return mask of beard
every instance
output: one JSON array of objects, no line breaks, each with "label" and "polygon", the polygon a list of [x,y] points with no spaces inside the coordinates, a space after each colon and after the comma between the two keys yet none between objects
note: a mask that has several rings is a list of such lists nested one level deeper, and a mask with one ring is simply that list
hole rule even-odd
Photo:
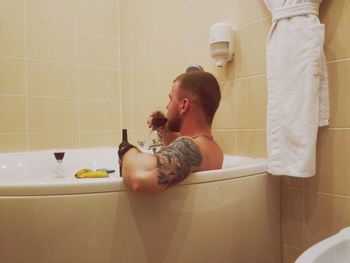
[{"label": "beard", "polygon": [[180,132],[180,129],[182,125],[183,121],[183,120],[179,114],[176,114],[172,119],[168,118],[167,127],[169,131],[176,132]]}]

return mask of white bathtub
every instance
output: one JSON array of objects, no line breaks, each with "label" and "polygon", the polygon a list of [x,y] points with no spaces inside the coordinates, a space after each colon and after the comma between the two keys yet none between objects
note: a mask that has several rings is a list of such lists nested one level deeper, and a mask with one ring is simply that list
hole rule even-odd
[{"label": "white bathtub", "polygon": [[[156,197],[143,197],[129,191],[124,185],[119,177],[116,148],[98,148],[94,149],[67,150],[60,168],[53,156],[53,151],[46,151],[22,153],[0,154],[0,262],[94,262],[98,263],[111,262],[154,262],[224,262],[247,263],[262,262],[277,263],[281,262],[280,249],[280,212],[279,179],[266,174],[266,163],[264,159],[252,159],[241,157],[225,156],[224,168],[221,170],[193,173],[185,181]],[[104,168],[117,170],[109,178],[87,179],[76,179],[73,173],[82,168]]]}]

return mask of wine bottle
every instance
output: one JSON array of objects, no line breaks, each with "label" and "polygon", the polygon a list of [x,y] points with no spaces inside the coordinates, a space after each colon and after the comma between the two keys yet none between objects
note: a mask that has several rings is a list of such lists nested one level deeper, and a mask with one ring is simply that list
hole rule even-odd
[{"label": "wine bottle", "polygon": [[[119,152],[123,149],[128,145],[129,145],[127,133],[127,129],[122,129],[122,141],[119,146]],[[119,169],[120,173],[120,177],[122,177],[122,167],[120,164]],[[122,157],[123,156],[119,156],[120,160]]]}]

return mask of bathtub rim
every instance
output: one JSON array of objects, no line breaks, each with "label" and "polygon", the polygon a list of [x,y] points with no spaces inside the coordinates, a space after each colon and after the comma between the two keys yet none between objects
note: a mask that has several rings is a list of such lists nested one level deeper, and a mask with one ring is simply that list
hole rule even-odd
[{"label": "bathtub rim", "polygon": [[[124,184],[119,176],[119,172],[118,170],[108,178],[97,178],[79,179],[75,178],[73,174],[63,179],[55,179],[51,175],[48,181],[39,178],[30,182],[26,181],[23,182],[19,181],[7,183],[5,182],[0,183],[0,196],[29,196],[52,195],[86,194],[109,192],[121,192],[130,191]],[[250,164],[240,164],[234,167],[225,168],[217,170],[195,172],[190,175],[173,189],[183,185],[199,184],[238,178],[259,174],[267,173],[267,161],[263,158],[257,158],[229,155],[225,155],[225,158],[231,158],[244,160]],[[112,149],[109,147],[105,147],[101,148],[88,148],[89,150],[96,149]],[[24,154],[37,153],[38,152],[23,152]],[[9,153],[15,155],[20,153]],[[83,149],[72,149],[75,150],[85,150]],[[48,150],[48,152],[52,152],[52,150]],[[221,175],[218,176],[218,171]]]}]

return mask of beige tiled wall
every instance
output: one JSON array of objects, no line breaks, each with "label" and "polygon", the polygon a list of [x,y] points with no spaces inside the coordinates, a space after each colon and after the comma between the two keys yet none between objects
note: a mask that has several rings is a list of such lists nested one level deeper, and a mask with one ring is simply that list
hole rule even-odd
[{"label": "beige tiled wall", "polygon": [[[131,133],[131,141],[135,142],[147,134],[146,118],[154,109],[164,109],[167,103],[169,92],[174,78],[185,70],[190,63],[197,63],[203,66],[205,70],[214,74],[219,80],[222,93],[222,102],[215,118],[213,131],[216,139],[227,153],[255,156],[265,156],[265,129],[266,97],[265,72],[265,42],[267,33],[271,24],[269,14],[262,1],[258,0],[220,0],[216,1],[206,0],[180,0],[174,1],[152,0],[145,1],[137,0],[120,0],[121,56],[121,76],[123,103],[123,126],[129,129]],[[232,24],[235,31],[235,43],[236,50],[233,62],[222,69],[216,68],[215,63],[210,56],[208,42],[208,32],[210,25],[217,22],[228,22]]]},{"label": "beige tiled wall", "polygon": [[44,149],[51,148],[69,148],[110,145],[119,144],[121,114],[120,110],[121,100],[120,94],[119,59],[118,0],[0,0],[0,152]]},{"label": "beige tiled wall", "polygon": [[282,182],[282,231],[284,263],[294,262],[298,255],[312,245],[329,236],[334,234],[344,227],[350,225],[350,109],[350,84],[350,37],[348,33],[350,24],[350,2],[345,0],[336,1],[332,0],[324,0],[320,9],[320,19],[326,26],[326,33],[325,46],[329,76],[330,100],[330,126],[319,130],[317,146],[317,172],[315,176],[309,179],[301,179],[285,178]]},{"label": "beige tiled wall", "polygon": [[[130,130],[133,143],[148,133],[145,121],[149,113],[155,109],[165,109],[172,80],[191,63],[198,63],[218,78],[223,96],[221,104],[214,121],[214,136],[226,153],[253,156],[266,156],[265,123],[266,106],[265,57],[265,40],[271,24],[271,18],[262,0],[65,0],[0,0],[0,152],[69,147],[86,147],[118,144],[120,126]],[[348,32],[350,17],[350,2],[345,0],[325,0],[321,7],[321,19],[326,25],[326,36],[325,47],[328,63],[330,88],[331,126],[320,130],[317,147],[317,175],[313,178],[305,180],[286,178],[282,181],[282,206],[283,262],[293,262],[300,253],[314,243],[350,224],[350,168],[348,159],[350,155],[350,114],[348,105],[350,101],[349,81],[350,59],[350,40]],[[235,60],[222,69],[217,68],[209,55],[208,42],[208,30],[210,25],[217,22],[230,22],[235,30]]]}]

